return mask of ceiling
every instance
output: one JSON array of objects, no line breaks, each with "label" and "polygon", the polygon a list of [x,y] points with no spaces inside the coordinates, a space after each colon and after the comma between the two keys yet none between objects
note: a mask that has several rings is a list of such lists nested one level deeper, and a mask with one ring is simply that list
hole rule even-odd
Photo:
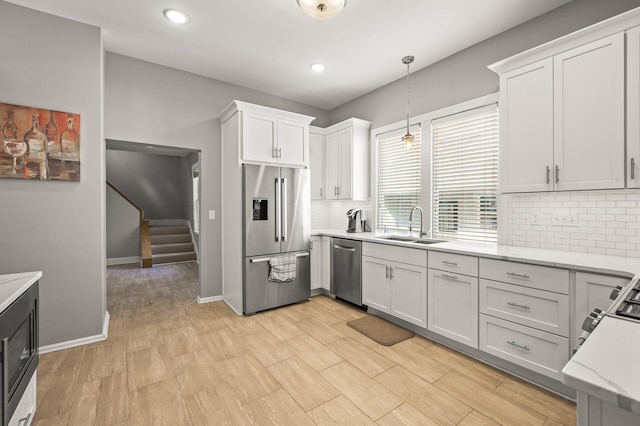
[{"label": "ceiling", "polygon": [[[479,42],[569,2],[564,0],[351,0],[339,16],[325,20],[316,20],[303,14],[294,0],[8,0],[9,2],[103,28],[105,50],[258,90],[322,109],[329,110],[400,78],[407,73],[400,59],[406,55],[416,56],[411,72],[425,67]],[[165,20],[162,11],[168,7],[185,11],[190,17],[190,22],[182,27]],[[309,65],[316,62],[324,63],[326,70],[318,74],[309,69]]]}]

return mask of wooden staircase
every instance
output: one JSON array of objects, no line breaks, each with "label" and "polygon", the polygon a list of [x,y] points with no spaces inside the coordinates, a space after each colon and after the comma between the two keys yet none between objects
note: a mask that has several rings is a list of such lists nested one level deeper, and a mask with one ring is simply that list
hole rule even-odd
[{"label": "wooden staircase", "polygon": [[162,225],[164,226],[150,225],[149,230],[153,265],[183,262],[192,262],[197,260],[195,249],[192,240],[189,226],[185,225]]}]

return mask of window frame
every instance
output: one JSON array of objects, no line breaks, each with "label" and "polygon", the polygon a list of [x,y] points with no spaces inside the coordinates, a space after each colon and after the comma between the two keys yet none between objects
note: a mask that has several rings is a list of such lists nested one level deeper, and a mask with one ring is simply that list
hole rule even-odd
[{"label": "window frame", "polygon": [[[432,199],[431,195],[432,155],[432,132],[431,121],[493,104],[498,104],[499,92],[490,94],[409,118],[410,126],[421,126],[422,136],[421,184],[420,205],[424,213],[423,224],[426,233],[431,223]],[[378,232],[382,232],[377,223],[377,209],[378,173],[377,167],[378,161],[377,155],[378,147],[376,138],[380,135],[406,128],[406,121],[403,120],[372,129],[370,136],[371,142],[371,191],[370,208],[372,212],[372,228]],[[498,244],[504,240],[503,224],[504,212],[502,208],[505,203],[500,201],[501,197],[498,191],[498,224],[497,234]]]}]

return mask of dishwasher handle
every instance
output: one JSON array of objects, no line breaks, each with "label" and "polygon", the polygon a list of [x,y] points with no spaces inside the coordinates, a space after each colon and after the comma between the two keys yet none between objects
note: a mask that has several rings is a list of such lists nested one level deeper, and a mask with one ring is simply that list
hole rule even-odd
[{"label": "dishwasher handle", "polygon": [[334,244],[334,248],[335,248],[347,251],[354,252],[356,251],[356,248],[343,246],[344,245]]}]

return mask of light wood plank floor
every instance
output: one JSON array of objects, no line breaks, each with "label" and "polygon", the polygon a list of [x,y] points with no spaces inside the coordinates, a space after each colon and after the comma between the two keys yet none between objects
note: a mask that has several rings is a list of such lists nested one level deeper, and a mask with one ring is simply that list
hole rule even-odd
[{"label": "light wood plank floor", "polygon": [[197,305],[197,266],[192,263],[141,269],[130,266],[108,267],[108,306],[111,316],[108,341],[42,355],[38,375],[38,406],[34,424],[38,426],[71,425],[218,425],[222,424],[297,425],[331,424],[426,425],[576,425],[575,404],[418,336],[391,347],[383,347],[345,325],[348,321],[363,316],[364,312],[325,296],[315,296],[311,301],[245,317],[237,316],[222,302]]}]

